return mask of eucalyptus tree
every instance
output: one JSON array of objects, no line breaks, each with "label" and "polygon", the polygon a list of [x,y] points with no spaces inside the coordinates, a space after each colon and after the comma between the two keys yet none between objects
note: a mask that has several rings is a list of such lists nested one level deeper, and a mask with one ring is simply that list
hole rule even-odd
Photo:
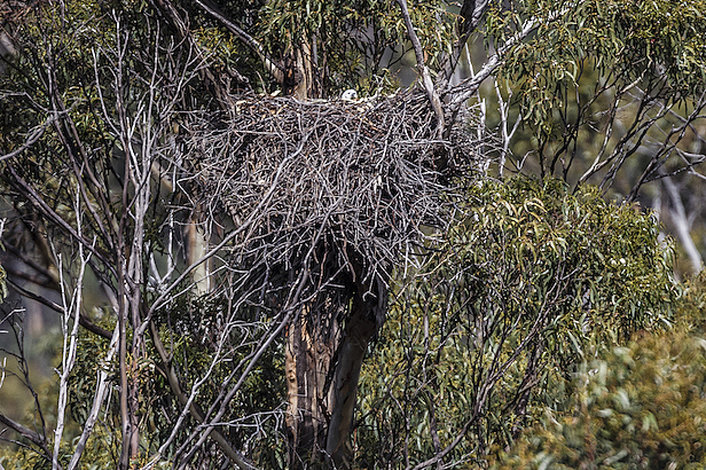
[{"label": "eucalyptus tree", "polygon": [[[40,429],[4,419],[53,468],[78,466],[84,450],[106,435],[96,424],[102,408],[114,409],[107,424],[120,428],[121,442],[113,441],[116,467],[124,468],[169,462],[176,466],[210,465],[224,457],[246,469],[270,442],[266,433],[287,434],[290,467],[329,462],[345,464],[358,373],[368,343],[384,320],[390,271],[395,261],[412,262],[427,226],[443,224],[446,162],[457,158],[456,169],[467,169],[477,153],[465,125],[446,127],[427,68],[419,65],[428,89],[380,96],[358,103],[308,99],[337,92],[327,74],[354,69],[352,61],[374,57],[363,46],[389,52],[411,28],[406,8],[407,23],[376,39],[355,33],[365,21],[351,17],[334,31],[347,30],[352,39],[311,48],[328,65],[308,82],[309,71],[301,71],[303,48],[274,43],[264,47],[212,5],[199,3],[196,12],[168,2],[115,4],[83,2],[49,3],[24,7],[12,29],[19,55],[7,65],[3,138],[3,182],[12,226],[6,238],[15,258],[13,287],[61,314],[64,337],[57,404]],[[249,400],[244,396],[268,367],[280,367],[288,391]],[[192,21],[207,23],[213,16],[256,54],[237,54],[217,28],[196,29]],[[93,392],[72,393],[79,371],[90,371],[91,357],[96,380]],[[69,410],[79,410],[77,441],[65,439]],[[60,292],[58,302],[44,299],[18,279]],[[262,16],[252,27],[258,26],[277,5],[262,5],[245,11]],[[298,98],[273,98],[266,90],[273,84]],[[104,300],[87,304],[92,277]],[[260,61],[241,73],[230,61]],[[116,361],[115,377],[101,369],[104,362]],[[89,342],[80,326],[104,340]],[[261,86],[250,85],[256,77],[269,72]],[[221,41],[224,51],[212,47],[208,37]],[[328,9],[324,20],[332,23],[338,16]]]},{"label": "eucalyptus tree", "polygon": [[[700,192],[706,128],[704,118],[706,82],[703,66],[706,56],[703,19],[704,2],[696,0],[676,4],[666,1],[634,4],[626,1],[539,2],[534,5],[545,19],[538,28],[509,54],[493,79],[486,82],[476,99],[484,105],[489,126],[498,131],[503,141],[499,155],[499,171],[556,176],[575,186],[588,182],[597,185],[607,194],[630,201],[639,201],[657,209],[687,255],[691,267],[682,270],[696,273],[703,267],[699,247],[703,251]],[[501,24],[527,24],[522,14],[491,8],[488,14],[488,33],[508,31]],[[552,15],[560,15],[559,21],[546,21]]]},{"label": "eucalyptus tree", "polygon": [[[681,467],[701,467],[706,461],[703,449],[703,395],[694,392],[705,384],[702,331],[689,332],[679,328],[671,332],[637,337],[626,346],[614,348],[603,357],[593,360],[582,369],[575,379],[578,392],[571,399],[568,415],[558,416],[548,413],[540,425],[525,430],[514,446],[494,462],[493,469],[538,468],[559,469],[587,465],[597,468],[642,466],[648,468]],[[690,318],[685,314],[689,321],[700,320],[700,312]]]},{"label": "eucalyptus tree", "polygon": [[[538,172],[571,174],[582,130],[605,125],[604,146],[582,150],[591,158],[579,181],[603,172],[606,186],[659,131],[673,137],[653,154],[634,191],[658,171],[691,171],[698,162],[680,146],[681,139],[701,122],[700,67],[704,60],[698,32],[705,28],[696,0],[675,17],[659,1],[654,12],[628,2],[465,2],[287,1],[229,2],[164,0],[109,2],[77,1],[15,2],[4,24],[18,54],[3,61],[0,159],[9,226],[4,239],[13,260],[9,283],[23,296],[41,301],[61,315],[64,336],[54,417],[38,427],[3,418],[41,458],[58,467],[77,468],[84,452],[100,452],[116,468],[216,466],[227,460],[241,468],[261,466],[352,466],[350,439],[359,375],[368,346],[385,322],[389,292],[400,285],[393,273],[423,273],[428,252],[462,215],[460,202],[494,158],[510,163],[520,130],[535,140]],[[568,98],[588,67],[595,72],[597,87],[590,97]],[[500,117],[497,129],[482,84],[492,84]],[[341,90],[356,88],[361,101],[337,100]],[[36,294],[36,285],[59,293],[56,302]],[[412,74],[417,85],[402,90],[400,78]],[[653,21],[671,26],[669,37],[651,27]],[[120,427],[120,439],[110,439],[109,426]],[[483,45],[481,63],[468,57]],[[94,386],[86,386],[85,376],[96,376]],[[75,411],[73,428],[66,412]],[[671,167],[671,156],[684,164]]]},{"label": "eucalyptus tree", "polygon": [[572,382],[580,364],[605,354],[612,346],[626,342],[636,330],[658,330],[672,322],[682,289],[673,281],[673,246],[660,239],[658,227],[652,218],[629,205],[620,206],[603,200],[596,187],[582,187],[574,195],[568,185],[554,178],[540,181],[517,177],[501,183],[490,181],[469,191],[465,209],[468,220],[453,227],[433,252],[434,271],[400,292],[373,352],[364,367],[361,383],[361,415],[355,428],[360,463],[390,468],[402,461],[411,468],[484,466],[489,455],[511,445],[514,436],[548,409],[562,417],[567,403],[580,389]]}]

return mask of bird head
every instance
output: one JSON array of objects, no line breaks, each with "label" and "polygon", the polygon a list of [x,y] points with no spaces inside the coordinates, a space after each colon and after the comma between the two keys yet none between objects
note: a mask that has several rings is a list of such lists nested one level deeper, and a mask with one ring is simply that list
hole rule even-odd
[{"label": "bird head", "polygon": [[350,100],[356,100],[358,97],[357,91],[353,89],[349,89],[345,91],[342,94],[340,99],[352,101]]}]

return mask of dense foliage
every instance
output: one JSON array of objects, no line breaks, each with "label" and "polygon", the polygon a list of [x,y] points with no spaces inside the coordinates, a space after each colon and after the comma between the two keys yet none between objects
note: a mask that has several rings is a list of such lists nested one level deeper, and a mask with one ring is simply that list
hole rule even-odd
[{"label": "dense foliage", "polygon": [[706,342],[701,336],[677,331],[661,334],[641,335],[626,346],[615,348],[599,359],[588,363],[575,379],[576,391],[572,398],[569,413],[565,414],[547,411],[542,425],[527,429],[495,469],[630,469],[634,468],[657,469],[675,468],[692,469],[703,468],[706,462]]},{"label": "dense foliage", "polygon": [[[635,81],[649,89],[658,81],[660,96],[672,95],[671,100],[685,100],[703,88],[706,77],[703,66],[706,61],[706,22],[703,15],[706,5],[702,0],[683,2],[677,9],[672,1],[635,2],[628,0],[561,2],[543,0],[536,2],[519,2],[517,10],[509,12],[499,5],[493,5],[488,16],[489,30],[493,36],[499,33],[498,39],[505,39],[511,31],[519,29],[527,18],[534,18],[541,24],[532,38],[518,45],[502,68],[500,75],[516,92],[521,105],[520,109],[537,131],[551,131],[558,123],[554,117],[570,108],[569,122],[580,116],[581,104],[590,105],[596,90],[577,89],[584,73],[598,72],[606,83],[616,82],[622,88]],[[558,16],[562,19],[560,26],[550,21]],[[578,101],[573,90],[582,94]]]},{"label": "dense foliage", "polygon": [[616,205],[605,201],[593,187],[583,187],[574,195],[559,180],[536,181],[517,177],[504,183],[487,182],[475,188],[466,203],[472,208],[453,230],[448,245],[434,247],[440,253],[429,261],[435,275],[401,293],[402,303],[393,309],[370,361],[365,367],[361,387],[363,417],[357,434],[362,461],[385,467],[400,461],[418,463],[429,455],[436,455],[457,438],[463,440],[446,459],[480,461],[493,446],[506,445],[515,432],[538,415],[537,404],[558,405],[570,392],[565,384],[579,363],[626,339],[635,330],[668,327],[679,291],[672,278],[672,247],[660,241],[654,220],[634,207]]}]

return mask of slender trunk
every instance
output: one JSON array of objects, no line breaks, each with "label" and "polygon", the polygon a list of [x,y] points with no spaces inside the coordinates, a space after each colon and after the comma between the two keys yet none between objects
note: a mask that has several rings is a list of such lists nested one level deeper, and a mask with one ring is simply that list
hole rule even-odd
[{"label": "slender trunk", "polygon": [[[132,358],[130,366],[129,395],[129,413],[130,420],[129,433],[130,457],[131,463],[136,463],[139,459],[139,454],[140,448],[139,444],[140,432],[139,426],[140,418],[140,387],[141,377],[140,364],[142,364],[145,357],[144,337],[139,336],[134,336],[131,353]],[[137,330],[137,326],[133,326],[133,332]]]},{"label": "slender trunk", "polygon": [[[191,265],[203,259],[208,251],[208,238],[205,232],[199,225],[195,217],[190,220],[186,230],[188,242],[187,251],[187,264]],[[206,295],[210,290],[210,260],[202,261],[192,272],[191,275],[194,287],[193,291],[196,296]]]},{"label": "slender trunk", "polygon": [[[122,470],[128,469],[129,461],[130,424],[128,400],[129,391],[130,387],[128,382],[127,363],[127,304],[124,292],[119,292],[119,310],[118,314],[119,332],[119,367],[120,383],[119,396],[121,423],[122,440],[119,467]],[[124,279],[120,279],[121,284]]]},{"label": "slender trunk", "polygon": [[363,360],[369,344],[377,331],[378,326],[378,320],[383,312],[377,311],[383,304],[376,298],[371,298],[372,302],[366,301],[361,294],[356,294],[353,300],[351,314],[347,323],[338,355],[332,389],[330,393],[330,421],[327,435],[326,452],[337,468],[351,468],[352,450],[348,443],[353,421],[353,413],[355,406],[357,387]]},{"label": "slender trunk", "polygon": [[138,329],[140,318],[141,293],[139,283],[132,286],[126,281],[126,285],[124,286],[119,307],[119,357],[120,379],[120,401],[122,440],[122,446],[119,466],[121,470],[130,468],[131,463],[139,459],[139,435],[140,379],[140,373],[139,366],[143,361],[145,354],[144,340],[143,336],[134,335],[128,349],[127,337],[130,330],[134,332]]},{"label": "slender trunk", "polygon": [[[142,380],[140,368],[144,361],[146,351],[144,333],[139,333],[143,319],[143,290],[145,283],[145,219],[150,207],[151,192],[150,177],[153,160],[150,152],[142,148],[134,148],[131,139],[131,132],[125,131],[121,145],[126,150],[125,165],[125,177],[123,189],[123,207],[127,209],[120,222],[119,262],[120,270],[119,281],[120,361],[120,374],[121,384],[120,397],[122,429],[122,445],[119,469],[128,469],[140,459],[140,385]],[[132,341],[128,350],[127,337],[128,331],[132,332]],[[123,129],[129,129],[128,119],[124,118]],[[130,194],[134,189],[135,193],[131,199]],[[129,218],[133,224],[126,223]]]},{"label": "slender trunk", "polygon": [[[118,243],[118,255],[116,261],[119,267],[118,274],[117,296],[118,302],[118,319],[119,339],[118,354],[120,385],[119,390],[119,398],[122,440],[121,445],[121,451],[118,466],[119,470],[127,470],[129,466],[130,433],[129,392],[128,368],[127,327],[129,319],[129,307],[127,287],[127,262],[124,255],[125,251],[125,240],[123,236],[126,222],[126,217],[124,213],[119,225],[119,232],[121,236]],[[123,189],[123,205],[127,200],[127,185]],[[126,160],[125,169],[129,168]]]}]

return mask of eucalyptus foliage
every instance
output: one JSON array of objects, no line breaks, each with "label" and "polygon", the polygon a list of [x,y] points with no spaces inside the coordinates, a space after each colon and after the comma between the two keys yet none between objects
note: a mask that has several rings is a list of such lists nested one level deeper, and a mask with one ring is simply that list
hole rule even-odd
[{"label": "eucalyptus foliage", "polygon": [[[538,130],[551,131],[554,110],[560,110],[574,99],[571,92],[579,83],[586,70],[596,69],[601,80],[609,82],[615,80],[619,87],[625,87],[634,82],[642,86],[654,81],[660,81],[659,94],[669,100],[688,100],[704,90],[706,55],[706,2],[699,0],[677,2],[662,0],[639,2],[628,0],[596,0],[580,1],[533,0],[517,2],[510,10],[501,5],[492,3],[487,18],[488,38],[500,42],[505,41],[530,20],[538,21],[539,25],[535,33],[512,49],[501,69],[499,78],[510,84],[516,93],[521,111]],[[589,101],[591,90],[585,89],[584,101]]]},{"label": "eucalyptus foliage", "polygon": [[439,252],[429,263],[434,278],[400,291],[401,301],[393,308],[370,362],[365,366],[361,386],[362,416],[357,434],[362,463],[386,467],[398,462],[420,463],[429,455],[438,455],[456,439],[462,440],[443,461],[481,461],[493,447],[507,444],[515,432],[538,415],[538,404],[560,405],[572,389],[567,382],[580,360],[588,359],[640,329],[660,328],[669,325],[679,290],[672,277],[672,246],[659,240],[657,223],[637,208],[607,203],[593,187],[583,187],[573,195],[562,182],[550,179],[543,182],[520,178],[504,183],[487,182],[474,189],[467,201],[469,215],[455,226],[446,245],[429,247]]},{"label": "eucalyptus foliage", "polygon": [[577,391],[566,414],[547,411],[540,425],[527,429],[512,448],[493,468],[500,469],[651,469],[701,469],[706,463],[706,339],[680,330],[666,334],[642,335],[625,347],[616,347],[603,357],[587,364],[575,378]]}]

